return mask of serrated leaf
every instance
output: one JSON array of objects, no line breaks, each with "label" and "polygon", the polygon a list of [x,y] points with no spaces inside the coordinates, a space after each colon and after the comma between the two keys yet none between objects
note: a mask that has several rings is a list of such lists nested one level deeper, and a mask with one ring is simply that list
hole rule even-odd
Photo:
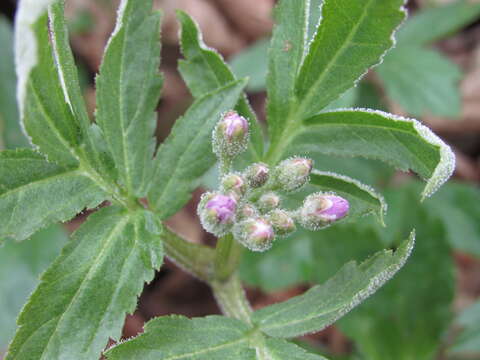
[{"label": "serrated leaf", "polygon": [[333,192],[343,197],[349,201],[350,207],[348,218],[352,219],[372,213],[376,215],[383,225],[383,218],[387,208],[387,205],[382,195],[378,193],[372,188],[356,180],[346,176],[324,171],[314,170],[311,175],[311,179],[310,184],[316,189],[326,192]]},{"label": "serrated leaf", "polygon": [[31,297],[18,319],[19,329],[9,348],[6,360],[22,359],[49,360],[64,359],[89,360],[98,358],[109,338],[116,339],[120,337],[125,313],[132,313],[136,306],[136,298],[142,290],[145,281],[153,279],[154,269],[161,265],[162,257],[162,248],[158,233],[154,234],[147,229],[148,214],[141,210],[133,214],[126,213],[120,208],[112,206],[101,210],[93,215],[81,226],[56,260],[42,276],[40,284]]},{"label": "serrated leaf", "polygon": [[308,50],[308,36],[310,12],[310,1],[306,0],[293,1],[287,0],[280,1],[275,10],[275,17],[278,24],[274,28],[270,47],[268,53],[267,94],[268,92],[267,114],[270,139],[274,142],[280,138],[288,120],[288,115],[294,103],[295,82],[304,57]]},{"label": "serrated leaf", "polygon": [[55,2],[52,0],[24,0],[20,2],[15,25],[15,46],[16,66],[18,79],[17,96],[22,124],[31,140],[49,159],[64,165],[74,165],[78,163],[76,152],[81,140],[80,126],[72,114],[64,93],[49,39],[47,12],[48,6]]},{"label": "serrated leaf", "polygon": [[348,0],[324,0],[322,8],[322,19],[314,39],[310,46],[308,54],[303,62],[296,84],[296,94],[300,103],[296,117],[304,118],[318,112],[348,89],[371,67],[379,63],[381,56],[393,45],[392,34],[404,17],[403,0],[368,0],[359,2]]},{"label": "serrated leaf", "polygon": [[264,359],[269,360],[328,360],[322,356],[309,353],[304,349],[294,344],[284,340],[280,339],[269,338],[265,340],[265,351],[266,353]]},{"label": "serrated leaf", "polygon": [[474,359],[480,357],[480,301],[477,302],[465,309],[459,314],[454,323],[457,328],[459,328],[459,333],[452,344],[447,351],[448,354],[462,359]]},{"label": "serrated leaf", "polygon": [[38,283],[38,277],[56,257],[68,239],[66,231],[60,226],[54,225],[40,231],[33,235],[28,241],[22,242],[8,242],[0,248],[0,295],[0,322],[2,325],[0,328],[0,349],[5,349],[15,332],[16,326],[15,320],[23,305]]},{"label": "serrated leaf", "polygon": [[433,360],[440,347],[441,340],[450,322],[451,316],[451,309],[454,293],[455,274],[454,265],[441,223],[427,216],[424,211],[420,211],[415,219],[418,224],[418,241],[413,255],[399,274],[383,288],[372,297],[339,322],[340,329],[356,342],[358,348],[365,358],[371,360],[402,360],[406,359]]},{"label": "serrated leaf", "polygon": [[120,181],[130,194],[140,197],[145,195],[151,176],[154,147],[153,135],[156,124],[156,116],[155,109],[159,99],[162,79],[159,73],[160,51],[160,13],[152,13],[152,0],[139,3],[131,0],[123,0],[120,5],[116,27],[108,44],[96,83],[97,87],[97,122],[102,130],[119,173]]},{"label": "serrated leaf", "polygon": [[246,84],[246,80],[238,80],[216,90],[196,100],[182,117],[177,120],[168,138],[159,147],[155,160],[155,173],[154,180],[148,195],[150,205],[159,213],[162,218],[166,218],[180,209],[189,199],[198,179],[208,170],[212,167],[216,160],[211,147],[211,134],[222,113],[232,108],[236,103]]},{"label": "serrated leaf", "polygon": [[460,114],[461,106],[460,93],[458,87],[462,75],[458,66],[435,51],[413,46],[404,46],[396,48],[386,56],[383,63],[377,68],[377,72],[390,98],[401,106],[404,110],[413,115],[419,116],[429,113],[442,116],[455,117]]},{"label": "serrated leaf", "polygon": [[51,223],[68,220],[85,208],[93,208],[106,198],[105,193],[101,190],[78,168],[66,168],[46,161],[44,157],[32,150],[23,149],[15,151],[10,150],[0,152],[0,241],[10,237],[20,240],[27,238],[37,230]]},{"label": "serrated leaf", "polygon": [[[177,16],[181,26],[181,47],[182,53],[186,60],[179,60],[179,70],[193,96],[197,99],[236,80],[234,75],[228,66],[223,60],[220,54],[205,45],[202,39],[198,26],[190,16],[182,11],[178,11]],[[254,160],[258,160],[263,153],[263,136],[256,117],[249,104],[244,94],[236,103],[235,110],[249,120],[251,140],[251,144],[249,147],[249,152]]]},{"label": "serrated leaf", "polygon": [[254,313],[252,319],[263,332],[274,337],[290,338],[312,332],[320,331],[347,313],[376,291],[387,281],[404,265],[412,250],[414,242],[414,236],[412,232],[409,240],[405,241],[395,252],[389,251],[380,252],[359,265],[353,262],[347,264],[332,278],[322,285],[313,287],[304,294],[293,298],[285,302],[268,306]]},{"label": "serrated leaf", "polygon": [[16,88],[16,80],[13,49],[13,34],[11,25],[7,18],[0,14],[0,46],[2,50],[0,53],[0,140],[0,150],[2,147],[2,142],[4,148],[23,147],[28,147],[28,142],[21,131],[19,123],[19,116],[15,98]]},{"label": "serrated leaf", "polygon": [[358,156],[380,160],[387,163],[396,168],[404,171],[411,170],[420,175],[427,183],[422,194],[423,198],[430,196],[448,179],[454,170],[455,158],[449,147],[426,127],[415,120],[401,117],[379,111],[356,109],[347,109],[318,114],[304,121],[304,127],[294,139],[290,151],[294,153],[319,153],[343,156]]},{"label": "serrated leaf", "polygon": [[255,351],[249,348],[249,326],[236,319],[219,316],[211,316],[191,319],[181,316],[173,316],[155,318],[146,324],[144,333],[135,338],[115,346],[105,353],[108,360],[128,360],[132,359],[153,360],[161,359],[166,360],[180,359],[189,360],[223,360],[227,359],[250,360],[255,359]]},{"label": "serrated leaf", "polygon": [[402,46],[406,44],[411,45],[423,45],[427,43],[433,42],[451,34],[458,30],[462,27],[478,19],[480,12],[480,5],[468,0],[461,0],[433,8],[427,7],[415,13],[413,17],[409,18],[398,32],[397,36],[398,45]]}]

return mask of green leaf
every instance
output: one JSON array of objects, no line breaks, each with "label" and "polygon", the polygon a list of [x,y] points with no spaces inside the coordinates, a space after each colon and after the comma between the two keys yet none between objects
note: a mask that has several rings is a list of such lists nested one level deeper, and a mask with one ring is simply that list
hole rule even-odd
[{"label": "green leaf", "polygon": [[260,330],[271,336],[287,338],[321,330],[347,313],[376,291],[402,267],[413,249],[414,237],[413,232],[409,240],[404,242],[394,254],[389,250],[382,251],[359,265],[353,262],[347,264],[332,278],[322,285],[315,286],[302,295],[293,298],[285,302],[268,306],[254,313],[252,319],[258,326]]},{"label": "green leaf", "polygon": [[253,92],[263,91],[266,86],[266,77],[268,65],[267,58],[267,52],[269,45],[269,39],[262,38],[249,47],[233,57],[230,61],[230,65],[233,72],[237,78],[249,77],[249,82],[246,89]]},{"label": "green leaf", "polygon": [[268,94],[267,113],[270,139],[274,142],[280,138],[288,120],[288,115],[294,102],[295,85],[295,81],[305,55],[308,50],[308,36],[310,1],[304,0],[295,1],[285,0],[280,1],[275,10],[275,17],[278,23],[274,28],[270,48],[268,54],[268,62],[267,89]]},{"label": "green leaf", "polygon": [[131,0],[123,0],[120,6],[116,27],[106,49],[97,82],[97,122],[102,130],[119,173],[120,181],[130,194],[140,197],[144,196],[152,176],[152,161],[154,149],[154,131],[156,124],[156,115],[155,110],[159,99],[162,79],[158,71],[160,59],[160,14],[151,12],[152,0],[139,3]]},{"label": "green leaf", "polygon": [[461,329],[454,342],[447,351],[447,354],[466,359],[474,359],[480,357],[480,301],[478,301],[461,312],[455,321],[456,327]]},{"label": "green leaf", "polygon": [[85,208],[92,208],[98,205],[106,196],[84,173],[80,168],[65,168],[46,161],[40,154],[28,149],[15,151],[11,150],[0,152],[0,241],[10,237],[20,240],[27,238],[37,230],[51,223],[68,220]]},{"label": "green leaf", "polygon": [[343,156],[358,156],[380,160],[387,163],[396,168],[405,171],[412,170],[422,177],[427,183],[422,194],[423,198],[430,196],[446,181],[454,170],[455,158],[449,147],[426,127],[415,120],[401,117],[379,111],[347,109],[343,110],[321,113],[305,120],[303,129],[299,130],[299,134],[294,139],[290,151],[294,153],[319,153]]},{"label": "green leaf", "polygon": [[455,275],[454,266],[443,228],[439,222],[427,217],[425,211],[420,211],[416,219],[417,223],[422,224],[418,228],[418,240],[414,253],[402,271],[373,297],[367,301],[339,322],[340,329],[355,341],[361,353],[369,360],[403,360],[407,359],[428,360],[434,359],[451,318],[451,309],[454,293]]},{"label": "green leaf", "polygon": [[13,336],[16,328],[15,320],[23,305],[36,286],[40,275],[54,259],[58,254],[68,239],[66,232],[61,226],[55,225],[38,232],[31,237],[28,241],[22,242],[8,242],[0,248],[0,295],[0,322],[2,325],[0,328],[0,349],[5,349]]},{"label": "green leaf", "polygon": [[325,192],[333,192],[343,197],[349,201],[350,207],[348,218],[352,219],[372,213],[376,215],[383,225],[383,219],[387,206],[382,196],[369,186],[365,185],[358,181],[349,177],[329,172],[314,170],[311,175],[311,184],[315,188]]},{"label": "green leaf", "polygon": [[61,80],[53,54],[49,36],[47,13],[47,7],[55,1],[49,0],[43,0],[37,1],[28,0],[20,2],[16,18],[15,33],[16,38],[15,47],[17,73],[18,77],[17,98],[19,102],[20,116],[24,128],[28,134],[32,143],[36,145],[50,160],[66,165],[74,165],[78,163],[76,151],[81,141],[80,126],[72,114],[61,84]]},{"label": "green leaf", "polygon": [[464,26],[476,20],[480,13],[480,5],[468,0],[460,0],[455,2],[434,8],[425,8],[415,13],[398,32],[397,37],[398,45],[401,46],[405,44],[414,45],[422,45],[436,41],[455,32]]},{"label": "green leaf", "polygon": [[19,329],[9,349],[6,360],[21,359],[67,359],[86,360],[97,359],[109,338],[116,339],[120,337],[125,313],[132,313],[136,306],[136,298],[142,290],[145,281],[153,279],[154,269],[161,265],[162,257],[162,247],[159,238],[159,228],[152,229],[152,215],[142,210],[129,214],[120,208],[112,206],[101,210],[88,218],[87,222],[80,227],[57,259],[42,276],[40,284],[31,297],[18,319]]},{"label": "green leaf", "polygon": [[322,356],[309,353],[304,349],[294,344],[289,342],[282,339],[276,339],[270,338],[265,341],[265,348],[266,355],[265,359],[272,360],[328,360]]},{"label": "green leaf", "polygon": [[[177,11],[177,16],[181,26],[181,49],[185,60],[179,60],[179,70],[193,96],[197,99],[236,80],[231,70],[218,53],[204,44],[198,26],[189,15],[181,11]],[[235,110],[249,120],[251,139],[251,144],[248,151],[255,162],[263,153],[263,136],[256,117],[249,104],[244,94],[236,103]]]},{"label": "green leaf", "polygon": [[386,56],[383,63],[377,68],[377,72],[390,98],[395,101],[412,115],[420,116],[429,113],[442,116],[454,117],[459,116],[461,108],[461,101],[458,86],[462,76],[459,67],[435,51],[413,46],[403,46],[396,48]]},{"label": "green leaf", "polygon": [[155,160],[155,172],[154,181],[148,194],[149,203],[159,213],[162,218],[166,218],[179,210],[189,199],[197,181],[202,177],[204,173],[212,167],[216,160],[211,148],[211,134],[222,113],[233,107],[246,84],[246,80],[238,80],[214,91],[196,100],[183,116],[177,120],[168,138],[159,147]]},{"label": "green leaf", "polygon": [[18,111],[15,97],[16,89],[16,80],[13,49],[13,34],[11,25],[7,18],[0,14],[0,45],[2,49],[0,53],[0,144],[0,148],[27,147],[28,143],[20,128]]},{"label": "green leaf", "polygon": [[404,17],[403,0],[366,0],[361,2],[349,0],[324,0],[322,8],[322,19],[320,25],[300,70],[296,83],[296,94],[300,104],[294,120],[298,118],[302,119],[318,112],[354,85],[357,80],[371,67],[379,63],[381,56],[393,45],[392,34]]},{"label": "green leaf", "polygon": [[133,359],[152,360],[160,359],[165,360],[181,359],[188,360],[223,360],[227,359],[244,360],[255,360],[255,351],[249,348],[249,334],[250,328],[242,322],[236,319],[219,316],[211,316],[191,319],[181,316],[173,316],[155,318],[146,324],[144,333],[133,339],[115,346],[105,353],[108,360],[129,360]]}]

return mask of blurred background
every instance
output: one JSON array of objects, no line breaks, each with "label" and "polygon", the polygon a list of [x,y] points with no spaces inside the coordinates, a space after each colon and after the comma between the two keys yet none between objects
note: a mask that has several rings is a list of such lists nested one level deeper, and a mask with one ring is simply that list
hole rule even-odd
[{"label": "blurred background", "polygon": [[[272,250],[264,254],[245,253],[240,272],[246,283],[248,296],[255,309],[304,292],[311,284],[324,281],[350,260],[363,260],[376,251],[394,246],[416,227],[418,240],[415,252],[403,270],[374,296],[335,325],[317,334],[306,336],[298,341],[300,345],[333,359],[376,360],[480,359],[480,1],[408,0],[409,17],[398,32],[397,45],[384,59],[383,63],[367,74],[357,87],[349,91],[329,107],[369,107],[419,119],[452,146],[458,160],[454,178],[430,199],[420,203],[421,182],[412,174],[398,173],[379,163],[363,159],[315,157],[316,168],[351,175],[383,192],[389,205],[386,229],[367,217],[356,223],[346,223],[315,233],[303,231],[290,238],[276,242]],[[249,76],[248,92],[251,104],[263,122],[265,117],[265,82],[268,40],[273,26],[272,11],[276,0],[154,0],[155,6],[164,10],[162,30],[162,71],[166,79],[158,109],[158,141],[165,139],[176,118],[184,112],[192,100],[176,69],[177,61],[181,56],[178,44],[178,27],[173,10],[180,8],[192,15],[200,25],[205,42],[222,54],[239,77]],[[57,255],[68,239],[68,234],[77,228],[88,214],[83,213],[69,223],[47,228],[23,243],[7,243],[0,250],[0,358],[15,330],[15,318],[38,281],[39,275]],[[136,313],[127,317],[123,332],[124,337],[131,337],[142,331],[144,322],[156,316],[174,313],[190,316],[200,316],[219,312],[208,287],[184,273],[167,260],[165,265],[143,292]],[[118,0],[66,0],[72,45],[78,65],[83,92],[91,114],[95,107],[94,79],[102,58],[103,49],[114,26]],[[0,12],[0,149],[9,149],[28,146],[18,124],[12,42],[12,26],[16,5],[15,0],[1,0]],[[207,188],[215,186],[215,169],[211,169],[187,206],[168,221],[172,227],[193,241],[214,245],[215,240],[201,229],[194,212],[200,195]]]}]

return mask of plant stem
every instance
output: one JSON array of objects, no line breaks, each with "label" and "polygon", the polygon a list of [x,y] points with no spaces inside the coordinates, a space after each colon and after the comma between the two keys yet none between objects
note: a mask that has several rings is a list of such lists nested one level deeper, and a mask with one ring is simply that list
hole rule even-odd
[{"label": "plant stem", "polygon": [[165,224],[162,238],[166,254],[172,261],[187,272],[203,281],[208,282],[213,278],[214,270],[213,266],[215,257],[215,253],[213,249],[203,245],[193,243],[185,240],[170,229]]},{"label": "plant stem", "polygon": [[215,251],[215,279],[219,281],[224,281],[228,279],[235,271],[239,265],[242,249],[241,245],[236,242],[231,234],[227,234],[227,235],[218,239],[217,244]]},{"label": "plant stem", "polygon": [[223,314],[246,322],[251,325],[251,316],[252,310],[246,296],[240,280],[237,274],[233,274],[227,281],[221,282],[216,280],[210,283],[213,290],[213,293],[221,309]]}]

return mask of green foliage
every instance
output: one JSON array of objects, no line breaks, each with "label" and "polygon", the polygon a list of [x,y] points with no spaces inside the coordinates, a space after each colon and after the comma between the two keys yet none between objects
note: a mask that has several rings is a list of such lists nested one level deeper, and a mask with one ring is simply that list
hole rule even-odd
[{"label": "green foliage", "polygon": [[[188,87],[195,98],[203,96],[236,80],[234,75],[218,53],[204,44],[197,25],[185,12],[178,11],[177,14],[181,27],[181,49],[185,59],[179,61],[179,70]],[[257,160],[263,153],[263,136],[255,115],[250,106],[244,94],[238,101],[236,105],[235,110],[249,121],[252,142],[249,148],[249,152],[253,160]]]},{"label": "green foliage", "polygon": [[373,293],[394,275],[404,264],[413,248],[414,240],[413,233],[409,240],[404,242],[395,253],[384,251],[377,254],[359,265],[354,262],[347,263],[335,276],[322,285],[315,286],[302,295],[293,298],[285,302],[268,306],[254,313],[253,320],[263,332],[274,337],[289,338],[320,330],[326,327],[348,312]]},{"label": "green foliage", "polygon": [[[428,181],[423,192],[423,198],[427,197],[434,193],[452,173],[454,168],[454,156],[450,149],[427,128],[416,121],[399,117],[378,111],[358,110],[341,110],[321,113],[304,121],[304,127],[294,139],[289,152],[301,153],[308,152],[313,153],[317,152],[345,156],[359,156],[381,160],[403,171],[412,170]],[[319,141],[323,146],[317,146]]]},{"label": "green foliage", "polygon": [[0,322],[2,325],[0,328],[0,349],[5,349],[13,336],[16,328],[15,320],[23,305],[38,283],[38,277],[56,257],[68,239],[65,231],[59,226],[51,226],[38,232],[30,238],[28,242],[9,242],[3,245],[0,249],[0,295]]},{"label": "green foliage", "polygon": [[324,357],[310,353],[309,353],[302,348],[294,344],[284,340],[272,338],[265,341],[266,355],[266,359],[279,360],[287,359],[292,360],[327,360]]},{"label": "green foliage", "polygon": [[191,193],[196,186],[196,182],[215,162],[210,142],[212,132],[222,113],[233,107],[247,82],[239,79],[211,92],[195,101],[182,118],[178,119],[173,128],[171,133],[164,143],[160,145],[156,156],[155,163],[156,170],[152,186],[148,196],[150,203],[154,209],[158,210],[162,218],[166,218],[179,210],[189,199]]},{"label": "green foliage", "polygon": [[31,297],[18,319],[19,329],[10,347],[6,360],[21,359],[60,359],[64,358],[89,359],[96,358],[105,345],[109,337],[119,339],[125,313],[132,313],[136,306],[136,298],[143,288],[144,282],[153,279],[153,269],[161,267],[162,251],[159,236],[160,229],[153,224],[150,214],[142,210],[132,214],[126,212],[118,207],[112,206],[96,212],[81,226],[56,260],[42,276],[40,284]]},{"label": "green foliage", "polygon": [[448,350],[449,355],[456,359],[474,359],[480,357],[480,301],[478,301],[461,312],[455,320],[456,327],[459,331],[453,343]]},{"label": "green foliage", "polygon": [[68,220],[86,207],[91,208],[95,207],[105,198],[105,194],[78,168],[64,167],[46,161],[44,157],[29,149],[4,151],[0,153],[0,207],[0,239],[13,238],[20,240],[26,239],[37,230],[51,223]]},{"label": "green foliage", "polygon": [[26,139],[22,134],[20,130],[20,125],[18,121],[18,111],[15,98],[16,88],[16,80],[14,64],[13,49],[13,33],[9,21],[4,17],[0,15],[0,45],[2,49],[0,53],[0,143],[0,148],[26,147],[28,143]]},{"label": "green foliage", "polygon": [[222,360],[227,359],[250,360],[256,359],[253,350],[249,349],[249,335],[250,327],[238,320],[219,316],[209,316],[204,318],[190,319],[179,316],[158,317],[145,325],[145,333],[133,339],[111,348],[106,354],[108,360],[137,359],[153,360],[160,359],[164,360],[183,359],[208,360]]},{"label": "green foliage", "polygon": [[230,65],[234,74],[240,78],[249,77],[249,82],[246,89],[249,91],[254,92],[265,90],[265,78],[268,70],[266,60],[267,56],[267,52],[270,42],[268,38],[262,38],[254,43],[254,44],[234,57],[230,61]]},{"label": "green foliage", "polygon": [[355,341],[360,352],[365,358],[373,360],[396,359],[401,360],[408,359],[429,360],[434,359],[440,345],[440,341],[450,321],[451,315],[450,309],[454,293],[454,269],[449,247],[445,240],[445,234],[439,221],[431,220],[419,213],[417,217],[417,222],[422,222],[423,226],[418,226],[418,241],[414,252],[410,260],[405,267],[394,280],[390,282],[373,297],[357,308],[349,315],[340,321],[340,328]]},{"label": "green foliage", "polygon": [[139,197],[145,196],[148,184],[152,179],[154,142],[153,134],[156,126],[156,115],[155,110],[159,99],[162,82],[162,78],[158,72],[160,57],[160,44],[159,40],[160,18],[159,13],[151,13],[152,1],[142,1],[140,6],[129,0],[121,9],[117,20],[117,24],[105,52],[99,75],[96,82],[97,92],[97,103],[96,120],[102,130],[118,171],[120,183],[124,185],[129,194]]}]

